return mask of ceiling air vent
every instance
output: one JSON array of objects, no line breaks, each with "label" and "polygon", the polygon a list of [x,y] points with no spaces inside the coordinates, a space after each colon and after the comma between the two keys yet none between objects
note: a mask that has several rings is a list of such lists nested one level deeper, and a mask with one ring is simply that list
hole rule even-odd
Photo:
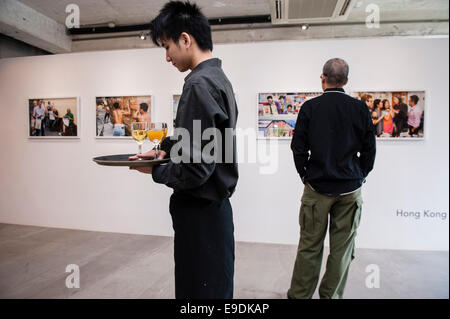
[{"label": "ceiling air vent", "polygon": [[271,4],[271,15],[273,24],[291,24],[312,23],[329,22],[342,21],[346,20],[351,10],[354,0],[270,0]]}]

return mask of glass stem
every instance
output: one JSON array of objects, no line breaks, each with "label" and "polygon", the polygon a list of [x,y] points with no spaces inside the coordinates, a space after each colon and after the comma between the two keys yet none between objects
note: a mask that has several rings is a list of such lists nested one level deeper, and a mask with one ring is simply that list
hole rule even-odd
[{"label": "glass stem", "polygon": [[138,154],[142,154],[142,144],[138,144]]}]

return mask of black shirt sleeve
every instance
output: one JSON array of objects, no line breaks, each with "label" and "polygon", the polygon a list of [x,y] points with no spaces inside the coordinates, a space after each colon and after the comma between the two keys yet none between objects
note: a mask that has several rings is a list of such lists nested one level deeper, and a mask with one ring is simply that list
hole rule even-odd
[{"label": "black shirt sleeve", "polygon": [[171,150],[173,146],[175,143],[175,141],[173,137],[166,137],[161,144],[160,149],[167,153],[166,154],[165,158],[166,157],[167,159],[170,155]]},{"label": "black shirt sleeve", "polygon": [[[176,190],[187,190],[197,188],[206,182],[213,172],[216,165],[214,152],[206,154],[202,154],[203,147],[208,144],[214,139],[218,140],[220,137],[212,135],[207,139],[202,139],[198,142],[194,130],[194,121],[201,125],[201,131],[210,128],[214,129],[219,124],[229,117],[220,106],[218,102],[219,96],[215,93],[213,88],[203,83],[193,83],[183,90],[183,97],[180,101],[177,118],[177,131],[189,132],[189,141],[183,140],[186,136],[181,135],[181,140],[171,137],[171,142],[167,142],[162,145],[162,149],[169,151],[172,159],[168,164],[154,167],[153,172],[153,180],[157,183],[164,184]],[[190,157],[188,162],[173,160],[177,157],[180,148],[175,146],[180,143],[184,155]],[[176,149],[175,153],[172,149]]]},{"label": "black shirt sleeve", "polygon": [[299,113],[293,135],[293,138],[291,144],[291,150],[293,151],[293,155],[296,168],[303,182],[306,172],[306,164],[309,158],[309,149],[310,151],[308,136],[310,116],[310,107],[308,103],[304,103]]},{"label": "black shirt sleeve", "polygon": [[376,152],[376,141],[373,123],[371,117],[370,112],[368,112],[366,118],[366,130],[365,135],[362,142],[362,149],[360,153],[360,166],[363,172],[365,178],[373,169],[375,160]]}]

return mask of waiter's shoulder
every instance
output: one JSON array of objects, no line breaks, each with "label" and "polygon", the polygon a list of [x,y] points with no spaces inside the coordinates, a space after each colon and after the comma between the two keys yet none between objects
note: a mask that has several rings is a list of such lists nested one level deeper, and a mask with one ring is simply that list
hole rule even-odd
[{"label": "waiter's shoulder", "polygon": [[206,88],[214,88],[215,84],[213,78],[210,73],[199,71],[194,74],[187,80],[185,84],[187,87]]},{"label": "waiter's shoulder", "polygon": [[211,74],[210,72],[204,72],[204,70],[200,70],[202,71],[197,72],[190,77],[185,83],[185,89],[192,89],[201,91],[208,90],[211,94],[216,95],[221,90],[220,81],[217,81],[216,76]]}]

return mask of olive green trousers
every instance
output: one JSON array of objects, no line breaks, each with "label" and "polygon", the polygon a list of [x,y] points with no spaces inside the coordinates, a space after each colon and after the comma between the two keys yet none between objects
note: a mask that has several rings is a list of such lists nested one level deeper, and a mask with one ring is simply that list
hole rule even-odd
[{"label": "olive green trousers", "polygon": [[327,196],[314,191],[309,185],[305,185],[304,192],[301,201],[300,215],[299,219],[300,225],[300,239],[290,288],[288,292],[288,297],[294,299],[301,299],[312,298],[318,283],[321,268],[324,246],[324,241],[328,226],[328,219],[330,224],[329,233],[330,253],[328,257],[325,273],[320,283],[319,292],[320,299],[343,298],[346,283],[350,264],[355,256],[355,239],[361,216],[362,204],[361,188],[351,194],[336,196]]}]

